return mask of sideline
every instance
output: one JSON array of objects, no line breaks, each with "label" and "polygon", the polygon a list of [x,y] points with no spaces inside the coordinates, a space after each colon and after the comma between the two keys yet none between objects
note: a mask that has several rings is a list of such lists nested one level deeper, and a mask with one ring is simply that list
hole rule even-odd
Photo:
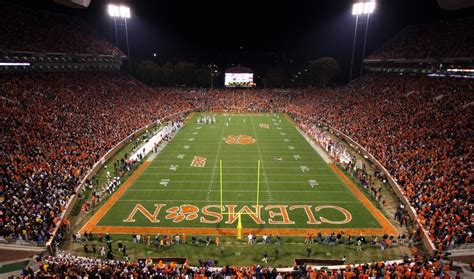
[{"label": "sideline", "polygon": [[90,231],[94,232],[94,229],[99,222],[109,210],[121,197],[144,171],[151,163],[145,160],[140,167],[136,170],[133,173],[127,180],[102,206],[87,222],[79,231],[82,235],[85,232],[90,232]]},{"label": "sideline", "polygon": [[397,236],[399,235],[399,233],[393,224],[391,224],[389,220],[376,208],[358,188],[335,164],[329,164],[329,166],[333,171],[350,189],[360,201],[381,225],[382,225],[383,229],[387,234]]},{"label": "sideline", "polygon": [[[190,235],[218,235],[237,236],[237,228],[203,228],[181,227],[150,227],[116,226],[100,226],[98,227],[93,227],[90,231],[96,234],[104,233],[115,234],[180,234],[184,232]],[[320,233],[324,235],[328,235],[334,232],[343,231],[347,234],[354,236],[361,234],[366,236],[371,235],[383,236],[386,232],[386,230],[382,228],[323,228],[319,229],[315,228],[293,229],[281,228],[283,229],[258,228],[246,228],[242,229],[242,234],[246,235],[250,233],[255,234],[266,234],[292,236],[305,236],[309,233],[313,233],[313,235]]]},{"label": "sideline", "polygon": [[287,114],[289,113],[284,113],[284,114],[288,121],[291,125],[297,128],[298,126],[296,122]]}]

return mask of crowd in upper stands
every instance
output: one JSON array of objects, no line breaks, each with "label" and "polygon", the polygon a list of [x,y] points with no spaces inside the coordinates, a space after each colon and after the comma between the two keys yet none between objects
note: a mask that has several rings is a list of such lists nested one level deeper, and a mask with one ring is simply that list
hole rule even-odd
[{"label": "crowd in upper stands", "polygon": [[402,30],[380,48],[370,55],[368,59],[411,59],[456,58],[472,58],[474,54],[474,35],[472,31],[474,24],[474,17],[462,18],[409,26]]},{"label": "crowd in upper stands", "polygon": [[0,3],[2,14],[0,18],[0,50],[21,51],[27,51],[43,53],[71,53],[84,54],[107,55],[123,55],[123,52],[111,43],[102,39],[89,27],[84,22],[78,18],[45,11],[39,11],[32,8],[26,8]]},{"label": "crowd in upper stands", "polygon": [[293,278],[454,278],[461,278],[460,274],[454,274],[450,271],[451,263],[436,257],[423,257],[415,254],[411,257],[404,258],[402,262],[376,262],[361,264],[348,264],[344,267],[334,269],[324,268],[315,268],[305,265],[295,266],[290,269],[283,269],[272,267],[263,267],[259,265],[247,266],[226,266],[219,268],[214,268],[208,265],[203,265],[191,268],[187,263],[180,265],[173,262],[168,263],[158,262],[105,260],[74,256],[60,251],[54,258],[49,256],[39,260],[40,270],[36,273],[29,269],[24,269],[22,276],[30,278],[41,278],[61,275],[61,277],[106,278],[112,277],[117,278],[270,278],[274,279]]}]

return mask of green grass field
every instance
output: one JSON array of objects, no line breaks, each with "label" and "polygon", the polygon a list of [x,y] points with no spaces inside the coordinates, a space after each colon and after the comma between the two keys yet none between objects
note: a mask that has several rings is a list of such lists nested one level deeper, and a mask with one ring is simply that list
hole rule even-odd
[{"label": "green grass field", "polygon": [[[371,229],[383,231],[380,223],[355,194],[318,154],[287,118],[285,114],[195,114],[190,120],[147,167],[128,185],[126,189],[96,222],[93,232],[132,233],[145,229],[144,233],[164,232],[171,228],[184,228],[195,229],[191,233],[216,234],[234,232],[237,224],[237,213],[241,210],[243,228],[259,232],[280,233],[293,235],[304,234],[308,231],[348,230],[355,234],[358,230]],[[217,122],[210,124],[199,124],[197,120],[205,115],[214,115]],[[222,192],[220,181],[220,161],[222,161]],[[261,163],[260,172],[258,177],[258,159]],[[259,187],[256,179],[260,179]]]}]

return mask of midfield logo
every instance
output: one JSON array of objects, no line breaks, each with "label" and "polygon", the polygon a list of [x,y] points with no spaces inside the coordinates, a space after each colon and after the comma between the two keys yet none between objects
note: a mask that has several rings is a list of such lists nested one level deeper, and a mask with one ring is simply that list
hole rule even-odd
[{"label": "midfield logo", "polygon": [[205,167],[207,159],[206,157],[198,156],[194,156],[194,158],[191,163],[191,166],[194,167],[198,167],[202,168]]},{"label": "midfield logo", "polygon": [[223,138],[223,139],[227,144],[236,145],[236,144],[245,145],[252,144],[256,142],[256,140],[250,136],[246,135],[229,135]]}]

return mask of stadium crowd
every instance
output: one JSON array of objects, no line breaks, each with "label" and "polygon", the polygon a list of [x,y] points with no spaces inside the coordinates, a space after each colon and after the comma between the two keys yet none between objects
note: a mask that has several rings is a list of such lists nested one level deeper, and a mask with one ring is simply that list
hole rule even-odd
[{"label": "stadium crowd", "polygon": [[368,59],[418,59],[441,58],[472,58],[474,51],[474,36],[471,30],[474,23],[474,17],[456,19],[409,26],[402,30],[380,48],[370,55]]},{"label": "stadium crowd", "polygon": [[69,199],[75,192],[81,178],[101,157],[117,143],[136,130],[173,113],[188,110],[190,106],[172,93],[158,93],[124,74],[116,73],[80,73],[44,74],[7,74],[0,76],[0,87],[2,107],[1,170],[2,174],[0,190],[2,201],[0,216],[0,235],[5,239],[18,239],[43,243],[47,240],[58,221],[58,217]]},{"label": "stadium crowd", "polygon": [[203,265],[191,268],[188,263],[178,264],[171,262],[167,263],[148,261],[128,261],[106,260],[76,256],[60,251],[55,257],[48,256],[42,259],[38,259],[39,271],[35,272],[31,269],[24,269],[21,278],[59,278],[58,274],[62,277],[103,278],[223,278],[270,278],[274,279],[293,278],[461,278],[460,274],[456,274],[450,271],[451,263],[438,257],[424,257],[415,254],[412,258],[406,257],[400,262],[376,262],[361,264],[348,264],[342,267],[333,269],[313,267],[309,265],[296,265],[292,268],[286,269],[271,267],[263,267],[259,265],[247,266],[226,266],[215,268],[208,265]]},{"label": "stadium crowd", "polygon": [[0,18],[0,33],[2,34],[0,42],[0,50],[29,51],[43,53],[49,52],[56,53],[70,53],[104,55],[123,55],[122,51],[106,40],[101,40],[97,34],[81,20],[77,18],[45,11],[39,11],[32,8],[27,8],[1,3],[2,15]]},{"label": "stadium crowd", "polygon": [[472,136],[474,85],[471,81],[454,79],[435,79],[424,77],[381,75],[368,75],[352,85],[331,90],[318,90],[318,92],[307,92],[287,105],[287,111],[296,112],[309,119],[318,120],[334,127],[351,137],[373,154],[397,181],[415,209],[422,224],[428,229],[435,243],[439,245],[450,246],[461,243],[472,242],[472,226],[470,220],[472,214],[471,201],[471,188],[473,177],[469,170],[473,161],[472,148],[472,141],[465,140]]}]

